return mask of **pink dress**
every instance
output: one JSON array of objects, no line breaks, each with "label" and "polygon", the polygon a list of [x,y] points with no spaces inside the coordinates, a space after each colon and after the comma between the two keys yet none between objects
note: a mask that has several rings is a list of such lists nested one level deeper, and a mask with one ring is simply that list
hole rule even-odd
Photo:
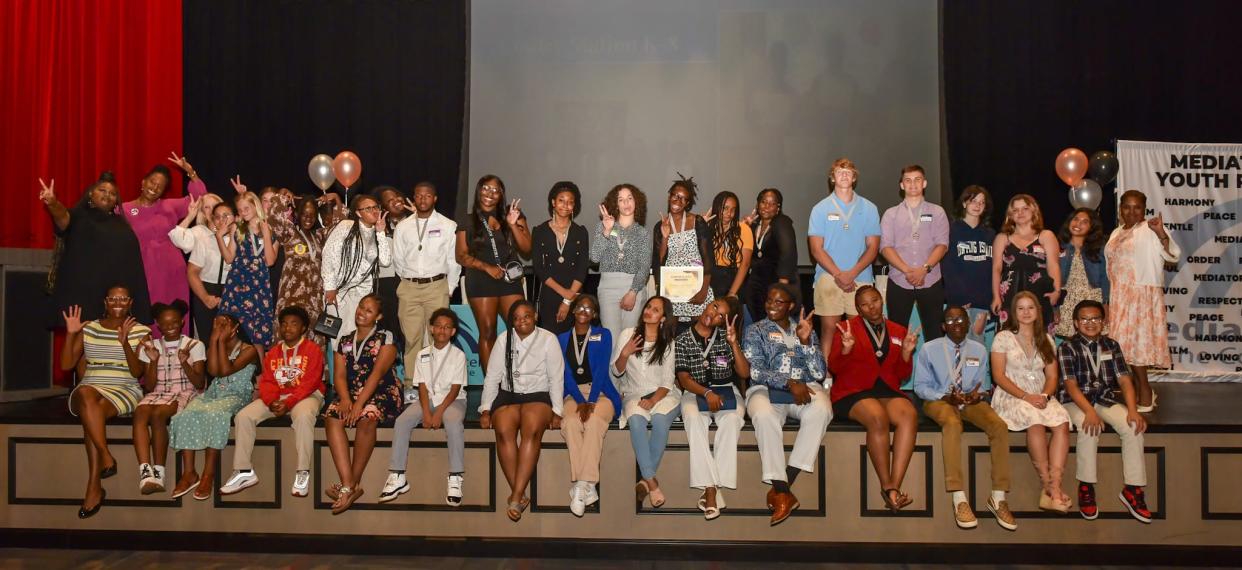
[{"label": "pink dress", "polygon": [[1104,251],[1107,261],[1107,270],[1111,286],[1109,311],[1109,335],[1119,343],[1129,365],[1171,368],[1171,359],[1168,343],[1167,320],[1162,287],[1138,284],[1136,264],[1146,261],[1137,259],[1135,233],[1132,229],[1117,231],[1107,244]]},{"label": "pink dress", "polygon": [[[150,297],[151,303],[169,303],[178,298],[189,303],[189,290],[186,274],[186,263],[182,253],[171,241],[168,232],[183,219],[188,211],[189,197],[161,199],[148,206],[139,205],[137,201],[125,202],[118,207],[117,213],[127,220],[138,239]],[[189,193],[198,198],[207,193],[206,185],[198,178],[189,183]],[[186,331],[189,323],[187,318]]]}]

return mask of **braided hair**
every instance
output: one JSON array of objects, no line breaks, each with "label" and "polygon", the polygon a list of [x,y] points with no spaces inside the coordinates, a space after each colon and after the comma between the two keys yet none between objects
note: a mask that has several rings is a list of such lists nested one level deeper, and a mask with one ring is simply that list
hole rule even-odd
[{"label": "braided hair", "polygon": [[698,186],[694,181],[692,176],[688,178],[678,172],[679,179],[673,182],[668,191],[670,195],[678,188],[684,189],[689,195],[685,209],[690,212],[697,201]]},{"label": "braided hair", "polygon": [[[739,263],[741,235],[738,214],[740,203],[737,196],[729,191],[722,191],[714,198],[710,212],[713,218],[709,224],[712,231],[713,250],[718,252],[723,251],[728,267],[736,267]],[[731,198],[734,204],[734,215],[730,222],[729,227],[725,227],[723,212],[725,206]]]},{"label": "braided hair", "polygon": [[[365,270],[361,267],[365,251],[365,247],[361,233],[362,221],[357,210],[364,201],[377,202],[370,195],[359,194],[351,201],[348,219],[353,221],[342,245],[340,261],[341,285],[346,285],[357,275],[369,275],[374,276],[378,271],[379,260],[377,256]],[[373,242],[378,252],[379,232],[373,232]]]}]

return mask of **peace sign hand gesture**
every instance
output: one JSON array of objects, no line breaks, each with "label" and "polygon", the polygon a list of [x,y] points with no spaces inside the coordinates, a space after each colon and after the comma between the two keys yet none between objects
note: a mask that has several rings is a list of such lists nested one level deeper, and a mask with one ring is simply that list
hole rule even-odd
[{"label": "peace sign hand gesture", "polygon": [[757,208],[753,208],[751,212],[746,216],[742,219],[742,223],[748,225],[752,225],[758,217]]},{"label": "peace sign hand gesture", "polygon": [[406,210],[411,213],[416,213],[417,209],[414,204],[409,198],[402,199],[402,207]]},{"label": "peace sign hand gesture", "polygon": [[243,184],[240,179],[240,175],[236,175],[234,178],[230,179],[231,184],[235,190],[239,195],[248,192],[246,185]]},{"label": "peace sign hand gesture", "polygon": [[512,226],[516,224],[520,218],[521,214],[520,205],[521,198],[518,198],[510,201],[506,215],[506,220],[508,225]]},{"label": "peace sign hand gesture", "polygon": [[836,325],[837,332],[839,333],[842,345],[842,354],[849,354],[852,350],[856,342],[856,340],[848,323],[846,322],[841,322]]},{"label": "peace sign hand gesture", "polygon": [[725,320],[726,328],[726,341],[732,346],[738,344],[738,331],[736,325],[738,315],[733,315]]},{"label": "peace sign hand gesture", "polygon": [[615,219],[608,211],[605,205],[601,203],[599,206],[600,217],[602,224],[602,228],[604,236],[608,236],[611,232],[615,221]]},{"label": "peace sign hand gesture", "polygon": [[42,178],[39,178],[41,189],[38,196],[40,201],[47,205],[52,204],[56,199],[54,192],[54,179],[50,179],[50,185],[43,182]]},{"label": "peace sign hand gesture", "polygon": [[386,233],[388,211],[383,211],[380,215],[375,225],[376,232],[382,233]]},{"label": "peace sign hand gesture", "polygon": [[811,319],[809,319],[804,307],[799,310],[799,319],[795,331],[800,343],[810,346],[813,332],[813,324]]},{"label": "peace sign hand gesture", "polygon": [[168,159],[192,178],[196,177],[195,171],[188,161],[188,160],[185,156],[178,157],[174,150]]},{"label": "peace sign hand gesture", "polygon": [[909,361],[912,354],[913,354],[921,329],[921,325],[911,330],[909,330],[903,340],[902,347],[902,356],[904,360]]},{"label": "peace sign hand gesture", "polygon": [[161,355],[161,351],[156,347],[154,342],[147,342],[142,345],[143,351],[152,363],[158,362],[159,358]]}]

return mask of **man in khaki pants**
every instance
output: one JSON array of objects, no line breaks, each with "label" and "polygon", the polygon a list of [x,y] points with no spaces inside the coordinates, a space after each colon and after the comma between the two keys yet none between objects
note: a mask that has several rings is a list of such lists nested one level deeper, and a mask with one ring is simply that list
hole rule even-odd
[{"label": "man in khaki pants", "polygon": [[457,223],[434,210],[437,199],[436,188],[432,183],[423,181],[414,186],[413,215],[407,217],[396,226],[393,237],[393,259],[400,282],[397,288],[399,322],[405,339],[406,380],[410,383],[415,366],[411,364],[425,344],[425,330],[431,314],[437,309],[449,306],[449,300],[459,281],[461,266],[456,262],[455,251]]},{"label": "man in khaki pants", "polygon": [[977,527],[977,520],[967,500],[963,484],[961,446],[962,421],[968,422],[982,429],[987,435],[990,447],[992,491],[986,503],[999,525],[1008,530],[1016,530],[1017,524],[1005,498],[1010,485],[1009,450],[1009,437],[1007,425],[990,406],[984,384],[988,367],[988,353],[981,343],[968,339],[969,316],[961,306],[951,306],[945,311],[942,329],[946,336],[926,342],[917,357],[914,372],[914,391],[924,401],[923,412],[942,427],[942,444],[946,491],[951,493],[956,524],[962,529]]}]

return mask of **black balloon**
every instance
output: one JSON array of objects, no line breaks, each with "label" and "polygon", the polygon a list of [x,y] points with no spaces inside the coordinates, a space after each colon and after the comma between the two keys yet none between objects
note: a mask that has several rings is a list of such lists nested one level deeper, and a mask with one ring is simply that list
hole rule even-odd
[{"label": "black balloon", "polygon": [[1088,169],[1088,173],[1090,177],[1101,185],[1105,185],[1113,181],[1116,177],[1119,167],[1118,161],[1114,153],[1110,151],[1102,150],[1092,154],[1089,161]]}]

